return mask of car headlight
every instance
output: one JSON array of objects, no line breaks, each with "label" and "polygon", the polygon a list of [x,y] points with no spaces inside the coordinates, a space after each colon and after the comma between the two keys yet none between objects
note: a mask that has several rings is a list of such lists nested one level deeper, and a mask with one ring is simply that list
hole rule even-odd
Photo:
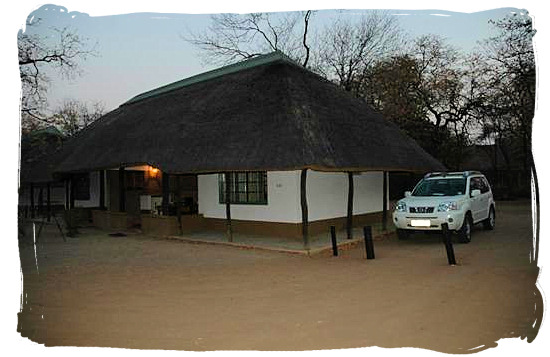
[{"label": "car headlight", "polygon": [[406,212],[406,203],[402,201],[398,201],[395,207],[395,211],[400,212]]},{"label": "car headlight", "polygon": [[459,210],[459,205],[457,202],[453,201],[449,202],[443,202],[439,204],[438,209],[439,212],[444,212],[456,210]]}]

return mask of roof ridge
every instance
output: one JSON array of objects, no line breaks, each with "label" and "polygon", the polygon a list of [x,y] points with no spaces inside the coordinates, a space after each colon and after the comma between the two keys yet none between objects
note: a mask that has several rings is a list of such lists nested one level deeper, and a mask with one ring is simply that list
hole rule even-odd
[{"label": "roof ridge", "polygon": [[151,90],[142,93],[133,97],[121,105],[129,104],[133,103],[178,89],[198,83],[203,82],[229,74],[252,68],[266,64],[280,61],[298,65],[295,61],[281,51],[276,49],[275,51],[231,64],[192,76]]}]

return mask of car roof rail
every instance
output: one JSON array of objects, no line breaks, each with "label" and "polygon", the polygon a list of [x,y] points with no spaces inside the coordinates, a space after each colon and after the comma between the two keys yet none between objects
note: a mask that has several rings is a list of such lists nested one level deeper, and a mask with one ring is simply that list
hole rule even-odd
[{"label": "car roof rail", "polygon": [[427,173],[423,178],[427,178],[439,176],[443,177],[450,176],[458,176],[469,177],[469,176],[478,174],[481,175],[481,171],[469,170],[468,171],[456,172],[435,172]]},{"label": "car roof rail", "polygon": [[466,177],[467,177],[474,175],[481,175],[481,172],[480,171],[472,170],[467,170],[469,171],[464,171],[463,175]]}]

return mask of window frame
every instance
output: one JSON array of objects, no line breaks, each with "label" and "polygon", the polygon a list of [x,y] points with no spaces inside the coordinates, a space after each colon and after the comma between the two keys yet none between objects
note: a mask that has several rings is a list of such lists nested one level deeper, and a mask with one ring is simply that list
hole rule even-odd
[{"label": "window frame", "polygon": [[[268,181],[267,171],[238,171],[234,172],[229,172],[230,182],[230,204],[243,205],[268,205],[268,188],[267,179]],[[225,173],[218,173],[218,180],[219,204],[226,204],[225,197]],[[256,187],[255,191],[250,188]],[[256,195],[256,199],[253,199],[254,195]]]}]

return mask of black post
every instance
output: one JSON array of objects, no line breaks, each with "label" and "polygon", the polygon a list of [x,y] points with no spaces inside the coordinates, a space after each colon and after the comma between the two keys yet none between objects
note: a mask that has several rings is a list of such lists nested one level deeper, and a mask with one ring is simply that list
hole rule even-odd
[{"label": "black post", "polygon": [[100,179],[99,186],[99,207],[101,210],[105,210],[106,206],[105,205],[105,170],[100,170],[99,173],[99,181]]},{"label": "black post", "polygon": [[30,215],[31,219],[35,217],[34,208],[35,210],[34,197],[34,184],[32,183],[30,183]]},{"label": "black post", "polygon": [[169,183],[170,181],[170,177],[168,173],[164,172],[162,172],[162,213],[165,217],[169,215],[169,197],[170,187]]},{"label": "black post", "polygon": [[353,205],[354,187],[353,176],[352,172],[348,172],[348,195],[347,218],[347,239],[351,239],[352,237],[353,219]]},{"label": "black post", "polygon": [[302,221],[302,232],[304,247],[305,250],[309,250],[310,246],[309,245],[309,238],[308,225],[309,227],[308,218],[308,210],[306,190],[307,184],[307,169],[303,169],[301,173],[300,190],[301,201]]},{"label": "black post", "polygon": [[371,226],[365,226],[363,227],[365,246],[367,259],[375,259],[374,249],[373,245],[372,234],[372,230]]},{"label": "black post", "polygon": [[38,215],[43,218],[44,214],[43,201],[43,187],[41,186],[39,190],[38,201]]},{"label": "black post", "polygon": [[226,232],[228,239],[229,242],[233,242],[232,226],[231,219],[231,206],[230,202],[231,194],[230,196],[231,190],[230,173],[225,171],[224,175],[225,185],[225,192],[226,214]]},{"label": "black post", "polygon": [[125,184],[125,168],[121,166],[119,169],[119,211],[121,212],[125,212],[126,185]]},{"label": "black post", "polygon": [[387,214],[388,194],[388,174],[385,170],[383,173],[383,200],[382,221],[382,230],[386,232],[387,226]]},{"label": "black post", "polygon": [[70,208],[70,189],[69,180],[68,178],[64,180],[65,184],[65,210],[69,210]]},{"label": "black post", "polygon": [[450,236],[447,223],[443,223],[442,226],[441,224],[443,233],[447,256],[449,265],[456,265],[456,263],[453,246],[451,240],[451,236]]},{"label": "black post", "polygon": [[51,184],[49,183],[47,183],[47,222],[50,222],[51,220],[51,212],[52,214],[51,205]]},{"label": "black post", "polygon": [[335,226],[331,226],[330,228],[331,236],[332,248],[333,252],[333,256],[338,256],[338,248],[337,243]]}]

